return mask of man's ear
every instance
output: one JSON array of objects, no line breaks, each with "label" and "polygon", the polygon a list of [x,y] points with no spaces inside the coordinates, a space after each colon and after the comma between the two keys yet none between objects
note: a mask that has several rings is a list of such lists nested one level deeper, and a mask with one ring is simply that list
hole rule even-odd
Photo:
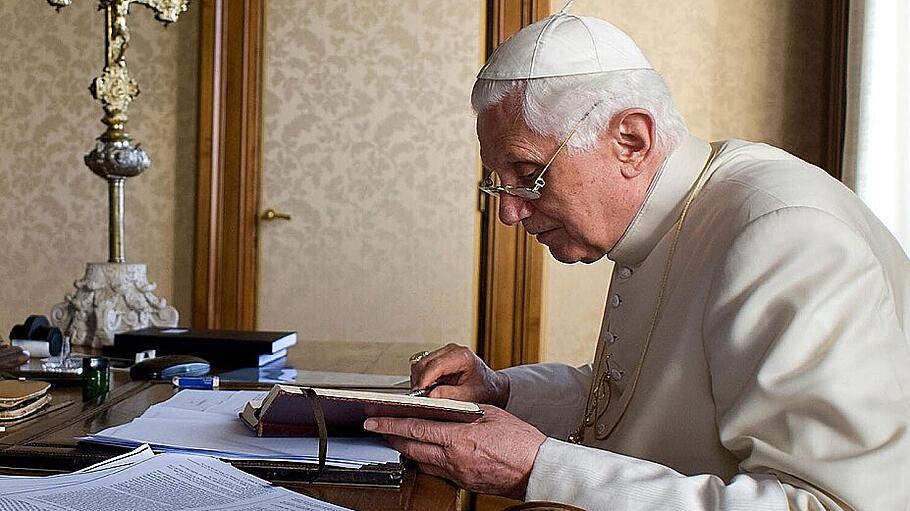
[{"label": "man's ear", "polygon": [[610,123],[610,132],[612,136],[615,155],[619,162],[623,175],[628,178],[637,177],[644,169],[642,164],[654,149],[654,121],[650,113],[642,109],[635,108],[622,111],[615,115]]}]

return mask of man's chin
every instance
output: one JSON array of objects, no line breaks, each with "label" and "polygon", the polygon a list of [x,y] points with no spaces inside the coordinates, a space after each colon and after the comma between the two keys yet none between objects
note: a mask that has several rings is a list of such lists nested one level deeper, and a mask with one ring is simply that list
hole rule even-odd
[{"label": "man's chin", "polygon": [[548,248],[552,256],[558,261],[565,264],[572,264],[579,263],[591,264],[601,259],[604,254],[596,255],[580,250],[573,250],[573,247],[566,247],[554,244],[555,245],[548,245]]}]

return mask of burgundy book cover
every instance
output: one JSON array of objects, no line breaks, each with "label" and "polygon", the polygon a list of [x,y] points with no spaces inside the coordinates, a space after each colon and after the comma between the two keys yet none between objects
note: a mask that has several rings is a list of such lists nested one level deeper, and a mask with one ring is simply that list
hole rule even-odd
[{"label": "burgundy book cover", "polygon": [[[335,396],[319,395],[319,399],[325,418],[327,432],[329,436],[343,437],[373,435],[362,428],[365,419],[369,417],[409,417],[440,421],[461,422],[472,422],[482,417],[483,413],[476,405],[464,404],[475,408],[470,410],[438,406],[431,398],[424,404],[419,403],[423,398],[410,398],[407,403],[394,402],[375,398],[363,399]],[[258,423],[254,425],[245,420],[247,424],[255,429],[258,436],[308,436],[315,437],[319,435],[315,417],[309,400],[305,394],[280,390],[268,406],[257,413]]]}]

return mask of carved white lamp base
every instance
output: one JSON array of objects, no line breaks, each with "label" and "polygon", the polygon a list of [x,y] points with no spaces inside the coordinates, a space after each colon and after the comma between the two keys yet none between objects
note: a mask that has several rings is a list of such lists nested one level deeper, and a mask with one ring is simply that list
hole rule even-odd
[{"label": "carved white lamp base", "polygon": [[177,325],[179,316],[175,308],[167,304],[166,300],[155,296],[156,284],[148,282],[146,265],[121,263],[87,263],[85,277],[74,282],[75,292],[66,294],[64,302],[56,304],[51,311],[52,323],[70,337],[73,345],[88,345],[96,347],[112,345],[116,333],[152,326],[173,327]]}]

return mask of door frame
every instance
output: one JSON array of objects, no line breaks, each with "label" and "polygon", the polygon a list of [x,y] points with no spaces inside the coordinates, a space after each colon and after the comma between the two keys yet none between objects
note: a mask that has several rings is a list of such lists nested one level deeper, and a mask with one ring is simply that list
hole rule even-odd
[{"label": "door frame", "polygon": [[[194,264],[193,323],[194,328],[256,329],[258,222],[261,174],[261,101],[264,0],[202,0],[201,5],[200,65],[197,197]],[[496,222],[496,202],[482,202],[478,307],[478,353],[494,368],[538,361],[541,351],[541,329],[544,250],[519,227],[508,227]],[[515,31],[549,13],[549,0],[486,0],[486,55]]]},{"label": "door frame", "polygon": [[197,328],[256,329],[258,221],[260,169],[261,85],[261,64],[264,4],[262,0],[202,0],[200,17],[199,103],[197,197],[196,207],[192,325]]},{"label": "door frame", "polygon": [[[481,257],[480,266],[478,340],[477,352],[490,367],[497,369],[540,361],[543,348],[544,250],[520,225],[508,226],[498,221],[498,199],[481,193]],[[485,58],[489,58],[495,48],[520,29],[550,14],[550,0],[488,0],[486,13]]]}]

